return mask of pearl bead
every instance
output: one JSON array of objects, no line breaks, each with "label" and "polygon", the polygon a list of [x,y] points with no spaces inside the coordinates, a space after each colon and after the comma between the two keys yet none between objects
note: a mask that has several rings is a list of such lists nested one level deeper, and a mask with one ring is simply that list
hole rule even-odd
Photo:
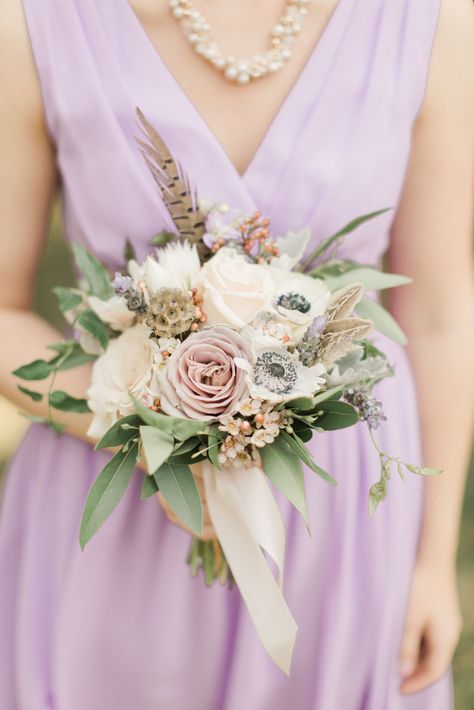
[{"label": "pearl bead", "polygon": [[256,79],[279,70],[292,55],[289,45],[293,43],[297,34],[301,31],[301,21],[308,11],[308,7],[312,0],[287,0],[285,8],[279,20],[273,27],[271,31],[271,48],[264,52],[255,53],[248,58],[237,58],[233,55],[225,56],[213,37],[210,25],[206,19],[194,4],[192,0],[168,0],[171,12],[181,26],[185,35],[198,54],[208,61],[217,69],[223,72],[226,79],[242,84],[246,84],[252,79]]},{"label": "pearl bead", "polygon": [[233,66],[231,65],[226,68],[225,73],[226,78],[230,79],[231,80],[235,80],[238,74],[237,69]]},{"label": "pearl bead", "polygon": [[240,72],[237,77],[237,79],[240,84],[244,84],[248,83],[250,79],[250,75],[248,73],[244,72]]}]

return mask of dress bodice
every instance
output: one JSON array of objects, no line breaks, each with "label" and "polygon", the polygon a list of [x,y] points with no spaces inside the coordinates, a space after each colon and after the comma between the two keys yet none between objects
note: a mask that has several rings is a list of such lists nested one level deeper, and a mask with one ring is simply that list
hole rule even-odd
[{"label": "dress bodice", "polygon": [[341,249],[345,255],[369,264],[376,262],[387,248],[390,230],[407,167],[414,123],[423,99],[440,0],[340,0],[302,72],[277,113],[247,170],[240,177],[213,132],[169,71],[127,0],[23,0],[31,41],[39,73],[48,130],[55,146],[61,179],[65,226],[68,239],[81,241],[110,264],[121,264],[124,244],[128,237],[142,256],[151,237],[169,224],[167,214],[135,139],[141,133],[135,110],[138,105],[162,136],[184,168],[200,195],[251,212],[258,208],[271,219],[275,236],[291,228],[311,227],[315,244],[356,216],[389,206],[395,209],[359,228]]}]

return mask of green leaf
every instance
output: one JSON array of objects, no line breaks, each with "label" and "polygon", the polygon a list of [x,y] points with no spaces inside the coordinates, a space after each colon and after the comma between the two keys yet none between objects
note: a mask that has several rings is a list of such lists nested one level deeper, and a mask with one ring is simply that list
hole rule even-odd
[{"label": "green leaf", "polygon": [[302,397],[284,402],[284,409],[294,410],[307,411],[314,409],[314,399],[311,397]]},{"label": "green leaf", "polygon": [[136,411],[146,424],[156,427],[161,430],[172,434],[177,441],[186,441],[191,438],[206,431],[207,426],[206,422],[197,421],[181,418],[168,416],[151,410],[138,400],[132,398]]},{"label": "green leaf", "polygon": [[49,402],[52,407],[59,410],[68,412],[87,413],[91,411],[87,403],[87,399],[77,399],[69,395],[63,391],[57,390],[49,393]]},{"label": "green leaf", "polygon": [[107,348],[109,338],[108,335],[108,328],[100,319],[92,309],[86,309],[80,316],[78,319],[78,323],[97,340],[98,340],[104,350]]},{"label": "green leaf", "polygon": [[95,360],[98,356],[89,354],[84,352],[80,344],[74,340],[67,340],[60,343],[49,345],[48,349],[52,350],[57,353],[56,357],[49,361],[51,367],[60,371],[71,369]]},{"label": "green leaf", "polygon": [[212,464],[219,470],[221,470],[221,465],[219,461],[218,456],[220,448],[222,442],[226,436],[225,432],[219,431],[218,425],[215,424],[210,427],[207,444],[206,445],[207,449],[207,454]]},{"label": "green leaf", "polygon": [[381,479],[372,486],[369,491],[369,515],[373,516],[379,504],[386,498],[387,492],[387,484],[385,480]]},{"label": "green leaf", "polygon": [[135,249],[133,245],[129,239],[127,239],[125,244],[124,253],[124,257],[125,263],[127,263],[131,260],[133,260],[136,258],[136,254]]},{"label": "green leaf", "polygon": [[144,404],[138,400],[132,397],[136,413],[138,414],[142,421],[151,426],[157,427],[161,431],[172,433],[172,418],[156,412],[150,409]]},{"label": "green leaf", "polygon": [[141,492],[141,499],[145,499],[155,494],[159,491],[159,488],[154,477],[155,476],[145,475]]},{"label": "green leaf", "polygon": [[134,437],[138,436],[139,431],[138,430],[142,420],[136,415],[132,414],[122,418],[113,424],[111,428],[107,431],[95,446],[96,451],[97,450],[110,447],[120,446],[124,444]]},{"label": "green leaf", "polygon": [[90,490],[85,505],[80,530],[80,542],[82,549],[103,524],[114,510],[122,497],[133,474],[136,464],[138,446],[135,442],[126,452],[120,451],[108,462],[95,481]]},{"label": "green leaf", "polygon": [[149,243],[153,246],[163,246],[177,240],[177,235],[173,233],[165,231],[162,231],[153,237]]},{"label": "green leaf", "polygon": [[277,437],[273,443],[262,447],[259,451],[262,459],[264,472],[273,483],[294,506],[300,512],[308,527],[309,523],[306,499],[304,477],[301,461],[297,458],[281,437]]},{"label": "green leaf", "polygon": [[439,475],[443,473],[443,470],[441,469],[425,467],[422,467],[420,471],[420,475],[427,476],[435,476]]},{"label": "green leaf", "polygon": [[174,439],[172,435],[166,432],[161,431],[153,426],[143,425],[139,430],[147,464],[147,470],[150,475],[154,474],[160,466],[168,460],[174,448]]},{"label": "green leaf", "polygon": [[38,359],[26,365],[20,367],[13,371],[12,375],[28,381],[41,380],[47,379],[50,375],[52,370],[50,363],[42,359]]},{"label": "green leaf", "polygon": [[19,413],[33,424],[41,424],[49,428],[54,431],[57,435],[61,435],[64,431],[66,427],[62,424],[58,422],[52,420],[47,417],[27,414],[22,412]]},{"label": "green leaf", "polygon": [[418,475],[427,476],[433,476],[441,474],[443,471],[440,469],[416,466],[412,464],[406,464],[406,467],[409,471]]},{"label": "green leaf", "polygon": [[329,400],[318,405],[318,411],[323,412],[323,414],[317,418],[317,427],[324,430],[335,430],[349,427],[355,424],[359,419],[357,411],[350,405],[344,402],[333,400]]},{"label": "green leaf", "polygon": [[343,388],[342,386],[335,386],[337,387],[330,388],[317,394],[313,399],[314,404],[315,406],[323,402],[330,400],[337,400],[340,398]]},{"label": "green leaf", "polygon": [[75,261],[78,268],[86,281],[88,287],[89,293],[102,299],[106,300],[111,297],[114,293],[110,283],[110,278],[108,272],[102,264],[89,252],[80,243],[72,243],[72,249]]},{"label": "green leaf", "polygon": [[325,252],[336,242],[343,236],[353,231],[363,223],[372,219],[394,208],[386,208],[381,210],[380,210],[363,215],[355,219],[350,222],[338,232],[321,242],[301,263],[300,270],[304,271],[308,267],[320,256]]},{"label": "green leaf", "polygon": [[311,455],[304,445],[302,440],[295,434],[291,435],[284,431],[280,434],[288,445],[303,463],[324,480],[328,483],[333,486],[337,485],[337,482],[323,469],[316,464]]},{"label": "green leaf", "polygon": [[66,312],[75,308],[83,302],[83,296],[72,289],[58,286],[52,289],[58,300],[58,305],[62,313],[66,313]]},{"label": "green leaf", "polygon": [[374,357],[379,357],[383,359],[387,359],[385,355],[381,350],[376,347],[372,341],[368,340],[363,340],[358,342],[363,348],[364,354],[363,359]]},{"label": "green leaf", "polygon": [[188,465],[174,464],[167,462],[161,466],[155,474],[155,478],[161,493],[172,510],[195,534],[200,535],[202,531],[203,519],[203,514],[201,500],[198,488]]},{"label": "green leaf", "polygon": [[305,443],[311,440],[313,436],[313,429],[301,421],[295,420],[292,425],[294,431],[304,443]]},{"label": "green leaf", "polygon": [[326,278],[325,283],[332,292],[355,282],[361,283],[366,291],[374,291],[387,289],[411,283],[412,279],[408,277],[401,275],[383,272],[371,267],[358,267],[338,276]]},{"label": "green leaf", "polygon": [[194,452],[198,448],[200,444],[200,440],[196,437],[192,437],[186,441],[176,445],[174,450],[172,456],[180,456],[185,454]]},{"label": "green leaf", "polygon": [[370,319],[374,324],[375,328],[381,333],[404,346],[407,342],[407,338],[395,320],[387,310],[379,303],[365,296],[364,296],[357,305],[355,311],[361,317]]},{"label": "green leaf", "polygon": [[203,432],[206,428],[206,423],[204,422],[183,419],[171,417],[172,423],[172,432],[175,438],[179,441],[184,441],[194,436]]},{"label": "green leaf", "polygon": [[42,401],[43,397],[43,394],[39,393],[40,392],[33,391],[21,386],[22,385],[17,385],[18,389],[24,394],[31,398],[33,401],[37,402]]}]

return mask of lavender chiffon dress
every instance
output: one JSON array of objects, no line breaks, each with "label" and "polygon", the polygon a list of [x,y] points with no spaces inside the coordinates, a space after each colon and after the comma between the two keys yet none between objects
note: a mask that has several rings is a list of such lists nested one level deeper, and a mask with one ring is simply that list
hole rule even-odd
[{"label": "lavender chiffon dress", "polygon": [[[379,477],[378,460],[363,426],[316,436],[310,445],[317,461],[337,478],[338,486],[332,489],[308,470],[306,476],[312,538],[290,503],[277,494],[287,531],[286,598],[299,626],[291,676],[287,678],[266,656],[238,592],[216,587],[209,590],[189,575],[185,560],[190,537],[168,522],[155,500],[139,501],[141,478],[138,474],[117,509],[83,553],[77,540],[85,493],[109,456],[67,435],[59,438],[40,425],[32,425],[10,464],[0,520],[0,710],[449,710],[452,706],[450,673],[416,696],[399,694],[398,653],[419,529],[424,480],[391,480],[389,496],[372,522],[367,515],[367,490]],[[423,100],[440,0],[340,0],[316,48],[279,111],[245,174],[240,176],[204,120],[167,69],[126,0],[22,0],[41,85],[47,125],[57,153],[67,236],[84,244],[112,267],[121,264],[125,238],[130,238],[142,258],[150,238],[170,223],[133,136],[140,135],[134,107],[140,106],[184,166],[202,196],[217,199],[251,213],[258,208],[271,218],[274,235],[309,224],[315,244],[357,215],[398,204],[409,157],[414,121]],[[398,375],[377,387],[389,420],[378,432],[382,448],[421,464],[416,395],[404,349],[381,338]],[[387,248],[393,211],[359,228],[345,243],[344,256],[375,264]]]}]

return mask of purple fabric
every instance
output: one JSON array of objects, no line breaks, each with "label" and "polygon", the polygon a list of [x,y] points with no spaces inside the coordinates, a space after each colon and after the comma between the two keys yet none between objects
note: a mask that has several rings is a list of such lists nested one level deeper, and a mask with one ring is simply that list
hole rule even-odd
[{"label": "purple fabric", "polygon": [[[362,425],[340,433],[317,435],[310,446],[319,463],[339,480],[336,490],[306,471],[312,537],[291,506],[277,494],[288,532],[286,595],[299,627],[291,678],[286,678],[267,658],[236,590],[208,589],[189,576],[185,560],[189,536],[168,522],[155,500],[139,501],[140,474],[109,521],[82,553],[77,539],[85,493],[108,456],[69,436],[58,437],[37,425],[31,427],[10,466],[0,524],[0,707],[4,710],[305,710],[447,710],[451,705],[450,674],[417,696],[403,697],[398,692],[397,656],[419,526],[423,480],[391,481],[390,494],[372,522],[367,515],[367,489],[379,477],[378,462]],[[357,215],[398,203],[409,154],[413,123],[423,97],[440,0],[341,0],[300,78],[285,101],[243,178],[239,176],[206,124],[165,67],[126,0],[23,0],[43,93],[48,127],[57,149],[68,237],[82,242],[113,267],[120,264],[126,237],[131,238],[142,257],[153,234],[169,225],[152,179],[133,138],[139,131],[134,112],[137,104],[157,127],[202,194],[252,212],[257,207],[271,218],[275,234],[310,224],[316,243]],[[418,463],[421,457],[414,388],[406,356],[401,347],[385,343],[398,375],[377,388],[389,420],[378,432],[380,443],[390,451]],[[393,212],[363,226],[346,241],[345,254],[374,264],[386,248]]]}]

